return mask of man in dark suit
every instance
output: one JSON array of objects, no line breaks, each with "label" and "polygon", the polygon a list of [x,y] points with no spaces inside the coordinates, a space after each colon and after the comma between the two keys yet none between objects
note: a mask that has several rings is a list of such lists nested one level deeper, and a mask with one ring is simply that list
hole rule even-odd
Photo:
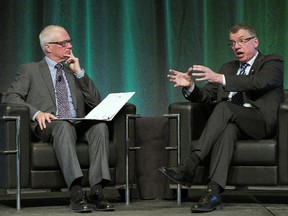
[{"label": "man in dark suit", "polygon": [[[201,135],[197,144],[192,152],[182,165],[176,167],[166,168],[160,168],[161,172],[174,182],[182,184],[191,185],[194,176],[195,170],[200,162],[209,154],[211,154],[208,182],[207,189],[205,193],[197,204],[192,205],[191,212],[207,212],[222,208],[221,194],[225,189],[228,170],[232,155],[235,143],[240,137],[248,137],[258,139],[266,138],[275,136],[276,131],[277,113],[278,106],[283,100],[283,82],[284,66],[283,59],[276,55],[263,55],[257,50],[259,42],[255,30],[250,25],[244,24],[240,24],[231,28],[229,32],[229,44],[238,60],[224,64],[218,73],[213,71],[209,68],[199,65],[194,65],[185,73],[173,70],[169,70],[172,74],[167,76],[175,87],[181,86],[185,98],[193,102],[216,103],[215,107]],[[196,86],[190,75],[196,77],[195,81],[208,81],[206,85],[202,86]]]},{"label": "man in dark suit", "polygon": [[[7,103],[15,103],[27,105],[30,109],[32,131],[43,141],[52,143],[57,158],[67,185],[70,191],[70,208],[76,212],[92,212],[92,207],[91,202],[95,206],[96,210],[114,210],[113,206],[103,197],[102,190],[105,185],[110,181],[110,176],[108,163],[109,155],[108,149],[109,139],[109,133],[107,125],[103,123],[79,122],[81,123],[59,120],[54,120],[58,118],[85,117],[85,106],[93,108],[101,101],[98,91],[92,81],[80,66],[79,59],[74,56],[72,52],[72,46],[70,37],[66,30],[59,26],[50,25],[44,28],[39,35],[40,44],[45,56],[40,62],[27,64],[20,66],[15,80],[7,90],[2,98],[2,102]],[[77,157],[75,145],[78,138],[86,140],[89,146],[89,158],[90,162],[89,175],[89,180],[91,187],[91,192],[88,197],[84,197],[81,185],[81,181],[83,174]]]}]

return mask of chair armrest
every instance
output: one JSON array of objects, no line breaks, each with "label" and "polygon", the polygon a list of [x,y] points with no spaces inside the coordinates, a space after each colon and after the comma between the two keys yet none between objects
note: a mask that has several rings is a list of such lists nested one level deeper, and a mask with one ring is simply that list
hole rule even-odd
[{"label": "chair armrest", "polygon": [[[20,151],[21,181],[21,187],[25,188],[29,187],[29,183],[30,171],[29,172],[30,164],[29,152],[30,144],[30,118],[29,109],[27,106],[14,104],[0,104],[0,116],[20,116]],[[0,187],[7,188],[7,189],[16,187],[15,175],[16,163],[15,155],[0,155],[0,168],[1,172],[0,181]],[[16,128],[15,121],[5,120],[0,120],[0,150],[11,150],[16,149],[15,136],[16,138]]]},{"label": "chair armrest", "polygon": [[[181,150],[181,162],[183,158],[187,158],[190,153],[190,146],[193,140],[198,139],[202,132],[205,126],[208,119],[214,108],[214,104],[197,103],[187,102],[176,102],[178,103],[173,103],[169,105],[169,113],[174,114],[180,114],[180,128],[181,134],[180,132]],[[175,130],[171,130],[171,136],[175,136],[173,134]]]},{"label": "chair armrest", "polygon": [[[112,123],[111,127],[109,128],[112,128],[112,138],[114,145],[115,143],[117,159],[116,166],[116,184],[125,184],[125,170],[126,140],[126,115],[129,114],[136,114],[136,106],[128,103],[124,105],[124,106],[114,118],[111,123]],[[135,170],[132,164],[131,162],[130,170]],[[131,175],[133,174],[131,171]]]},{"label": "chair armrest", "polygon": [[278,157],[279,165],[279,184],[282,185],[287,185],[288,183],[288,101],[284,103],[280,104],[278,112],[278,129],[279,127],[278,134],[278,151],[279,159]]}]

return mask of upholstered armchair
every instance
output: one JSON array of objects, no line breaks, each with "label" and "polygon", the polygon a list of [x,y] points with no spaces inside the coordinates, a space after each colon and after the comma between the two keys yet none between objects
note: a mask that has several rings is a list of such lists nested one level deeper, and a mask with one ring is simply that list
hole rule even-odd
[{"label": "upholstered armchair", "polygon": [[[277,136],[271,139],[255,140],[250,139],[246,140],[239,140],[236,144],[228,176],[227,185],[234,186],[279,186],[288,185],[288,101],[288,92],[286,89],[285,94],[285,102],[279,106],[278,115],[278,132]],[[206,104],[186,102],[181,102],[179,103],[174,103],[169,105],[169,113],[180,114],[181,147],[181,161],[188,156],[194,143],[199,137],[214,107]],[[205,185],[208,173],[208,164],[204,162],[197,169],[194,184],[197,185]]]},{"label": "upholstered armchair", "polygon": [[[22,105],[8,104],[0,104],[0,116],[20,116],[21,121],[20,125],[21,157],[20,161],[21,167],[21,188],[29,190],[38,189],[43,189],[56,190],[67,187],[66,185],[53,150],[51,144],[42,142],[34,137],[30,134],[30,117],[28,107]],[[126,104],[114,118],[111,122],[107,122],[110,134],[110,153],[109,164],[112,181],[111,180],[110,186],[117,188],[124,189],[125,183],[125,153],[126,149],[125,140],[125,124],[126,114],[136,114],[136,107],[131,104]],[[15,166],[15,155],[0,155],[0,168],[1,172],[0,179],[0,188],[6,189],[14,189],[16,185]],[[7,149],[15,149],[15,122],[11,121],[0,121],[0,150]],[[80,141],[77,145],[78,156],[84,173],[83,184],[84,186],[88,186],[88,182],[87,173],[89,165],[88,154],[88,144]],[[130,182],[132,182],[134,174],[132,171],[134,170],[134,163],[130,163]]]}]

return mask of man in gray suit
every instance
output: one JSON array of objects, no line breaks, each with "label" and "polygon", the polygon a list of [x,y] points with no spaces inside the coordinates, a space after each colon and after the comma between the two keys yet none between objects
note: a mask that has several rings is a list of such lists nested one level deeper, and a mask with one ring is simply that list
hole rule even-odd
[{"label": "man in gray suit", "polygon": [[[92,81],[80,66],[79,59],[74,56],[72,52],[72,46],[70,36],[63,27],[51,25],[44,28],[39,35],[40,43],[42,49],[45,55],[44,59],[36,63],[25,64],[20,66],[15,80],[7,90],[2,99],[2,103],[15,103],[27,105],[30,109],[32,131],[43,141],[52,143],[54,150],[68,187],[70,191],[70,208],[76,212],[91,212],[93,206],[98,210],[114,210],[113,206],[103,197],[102,190],[105,185],[110,181],[110,176],[108,162],[109,154],[108,150],[109,138],[109,133],[107,125],[103,123],[80,122],[78,124],[74,122],[54,119],[65,117],[85,117],[85,107],[94,108],[101,100],[98,91]],[[91,192],[88,197],[84,197],[81,185],[81,181],[83,174],[77,157],[75,145],[78,138],[86,140],[89,146],[89,157],[90,161],[89,176],[89,180],[91,188]]]},{"label": "man in gray suit", "polygon": [[[274,55],[263,55],[257,50],[259,43],[255,30],[252,26],[245,24],[240,24],[231,28],[229,32],[229,45],[236,56],[237,60],[226,63],[221,67],[219,72],[214,72],[210,68],[200,65],[194,65],[184,73],[174,70],[169,70],[172,74],[167,76],[175,87],[181,86],[185,98],[193,102],[214,103],[215,107],[193,151],[182,166],[167,168],[163,167],[159,170],[174,182],[190,185],[192,183],[196,168],[201,161],[209,154],[211,155],[207,191],[201,198],[199,202],[191,207],[191,212],[207,212],[222,208],[221,202],[221,194],[225,189],[228,171],[234,148],[234,145],[237,139],[248,137],[258,139],[274,137],[276,133],[277,117],[277,110],[284,97],[283,87],[284,65],[283,60],[280,56]],[[208,81],[206,85],[202,86],[197,86],[190,76],[195,76],[195,81]]]}]

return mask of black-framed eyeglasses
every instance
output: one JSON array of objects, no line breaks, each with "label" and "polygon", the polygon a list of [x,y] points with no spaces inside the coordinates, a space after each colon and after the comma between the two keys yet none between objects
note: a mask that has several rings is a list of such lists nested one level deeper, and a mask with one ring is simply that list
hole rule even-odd
[{"label": "black-framed eyeglasses", "polygon": [[230,41],[228,44],[228,46],[232,48],[235,47],[235,46],[237,42],[240,46],[244,46],[247,42],[256,37],[257,36],[251,36],[253,37],[244,38],[246,39],[241,39],[237,41]]},{"label": "black-framed eyeglasses", "polygon": [[66,47],[68,44],[69,42],[71,45],[72,40],[63,40],[65,41],[55,42],[48,42],[48,44],[57,44],[63,46],[61,47]]}]

